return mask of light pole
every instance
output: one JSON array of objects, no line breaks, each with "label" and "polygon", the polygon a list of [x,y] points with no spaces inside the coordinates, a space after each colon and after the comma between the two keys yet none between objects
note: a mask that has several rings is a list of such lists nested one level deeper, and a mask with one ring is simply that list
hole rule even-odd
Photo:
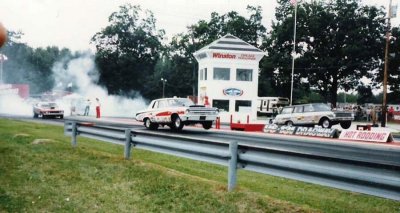
[{"label": "light pole", "polygon": [[387,82],[388,62],[388,56],[390,37],[390,32],[391,24],[390,20],[392,15],[392,0],[390,0],[389,3],[388,22],[388,24],[386,32],[386,39],[385,56],[384,69],[383,88],[383,99],[382,108],[381,125],[382,127],[386,127],[386,119],[387,95]]},{"label": "light pole", "polygon": [[296,43],[296,33],[297,15],[297,0],[292,0],[291,3],[294,4],[295,9],[294,10],[294,29],[293,42],[292,59],[292,65],[291,82],[291,88],[290,101],[290,105],[292,105],[293,101],[293,93],[294,69],[294,65],[296,54],[296,49],[295,51]]},{"label": "light pole", "polygon": [[165,96],[165,85],[167,81],[167,79],[161,78],[161,80],[163,83],[162,97],[164,98]]}]

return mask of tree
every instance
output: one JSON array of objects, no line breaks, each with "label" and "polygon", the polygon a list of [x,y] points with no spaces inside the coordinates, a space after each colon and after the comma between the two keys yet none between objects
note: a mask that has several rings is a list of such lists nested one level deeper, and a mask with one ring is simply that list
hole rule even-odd
[{"label": "tree", "polygon": [[[394,27],[396,28],[391,29],[391,33],[389,46],[388,75],[388,85],[393,94],[388,98],[388,102],[393,101],[396,99],[396,94],[398,98],[400,94],[400,28],[398,27]],[[374,81],[376,82],[376,86],[381,85],[382,85],[383,80],[383,76],[384,64],[382,62],[379,70],[375,76]],[[382,58],[384,58],[384,52],[382,52]]]},{"label": "tree", "polygon": [[[347,91],[356,87],[363,76],[371,77],[370,71],[379,68],[383,48],[382,39],[384,28],[384,13],[382,9],[371,6],[361,6],[358,0],[336,0],[325,2],[315,1],[298,4],[296,47],[297,58],[294,78],[296,87],[306,80],[312,88],[317,89],[323,98],[336,107],[338,88]],[[276,15],[277,22],[273,22],[271,36],[263,43],[270,55],[268,62],[264,62],[263,71],[274,77],[277,86],[284,88],[290,88],[291,76],[291,55],[293,43],[293,8],[287,0],[280,0]]]},{"label": "tree", "polygon": [[[154,85],[151,85],[155,66],[160,57],[160,52],[164,51],[161,42],[165,33],[163,30],[156,30],[155,24],[156,20],[151,12],[147,10],[143,15],[140,6],[135,6],[127,4],[120,7],[120,10],[111,14],[109,18],[110,25],[94,35],[92,41],[95,45],[97,50],[95,60],[100,72],[100,77],[99,82],[107,87],[109,93],[114,94],[125,94],[129,93],[133,90],[138,91],[146,98],[154,98]],[[146,18],[139,18],[144,15]]]},{"label": "tree", "polygon": [[358,96],[357,103],[357,104],[361,105],[367,103],[373,103],[374,101],[374,97],[373,95],[371,86],[366,86],[363,84],[362,84],[357,87]]},{"label": "tree", "polygon": [[20,39],[24,34],[21,32],[8,31],[8,40],[2,52],[8,57],[8,61],[4,65],[4,71],[3,76],[6,83],[19,84],[29,84],[31,94],[39,94],[51,90],[54,86],[53,69],[52,69],[55,62],[67,57],[67,58],[71,57],[71,51],[65,48],[60,50],[58,47],[32,48],[24,43],[20,42]]}]

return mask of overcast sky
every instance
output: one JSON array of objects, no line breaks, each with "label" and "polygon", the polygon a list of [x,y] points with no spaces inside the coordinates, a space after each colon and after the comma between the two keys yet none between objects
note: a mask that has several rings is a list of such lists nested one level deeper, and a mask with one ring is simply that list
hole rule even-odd
[{"label": "overcast sky", "polygon": [[[264,26],[269,26],[274,16],[275,8],[277,5],[276,0],[129,0],[21,0],[0,0],[0,20],[6,28],[15,31],[21,30],[24,34],[23,41],[29,45],[35,47],[44,47],[52,45],[69,48],[73,50],[86,50],[92,47],[89,43],[92,36],[103,28],[108,25],[108,18],[111,13],[117,11],[119,6],[129,2],[135,5],[141,5],[142,9],[152,11],[157,19],[156,23],[158,29],[164,29],[169,38],[178,33],[186,32],[186,26],[193,24],[202,19],[209,20],[211,12],[216,11],[221,15],[233,10],[238,12],[239,14],[247,17],[246,9],[246,5],[261,6],[263,10],[263,22]],[[389,0],[362,0],[367,4],[388,6]],[[393,20],[394,24],[399,24],[399,17]],[[398,4],[398,0],[392,0],[394,4]]]}]

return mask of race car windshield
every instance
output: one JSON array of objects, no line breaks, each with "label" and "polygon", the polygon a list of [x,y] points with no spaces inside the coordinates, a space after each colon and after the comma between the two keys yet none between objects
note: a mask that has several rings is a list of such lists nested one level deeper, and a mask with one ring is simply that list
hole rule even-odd
[{"label": "race car windshield", "polygon": [[56,103],[45,103],[47,104],[42,104],[41,107],[46,108],[52,108],[57,107]]},{"label": "race car windshield", "polygon": [[331,111],[331,109],[328,105],[324,104],[315,104],[314,106],[313,104],[314,111]]},{"label": "race car windshield", "polygon": [[189,99],[173,99],[169,101],[169,105],[172,106],[187,106],[194,105],[194,103]]}]

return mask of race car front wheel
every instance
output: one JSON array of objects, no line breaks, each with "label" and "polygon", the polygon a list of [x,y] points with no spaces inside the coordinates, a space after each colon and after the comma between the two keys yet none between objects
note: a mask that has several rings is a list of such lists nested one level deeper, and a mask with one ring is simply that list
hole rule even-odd
[{"label": "race car front wheel", "polygon": [[146,118],[144,122],[144,124],[146,128],[147,129],[154,130],[158,129],[158,124],[151,122],[149,118]]}]

